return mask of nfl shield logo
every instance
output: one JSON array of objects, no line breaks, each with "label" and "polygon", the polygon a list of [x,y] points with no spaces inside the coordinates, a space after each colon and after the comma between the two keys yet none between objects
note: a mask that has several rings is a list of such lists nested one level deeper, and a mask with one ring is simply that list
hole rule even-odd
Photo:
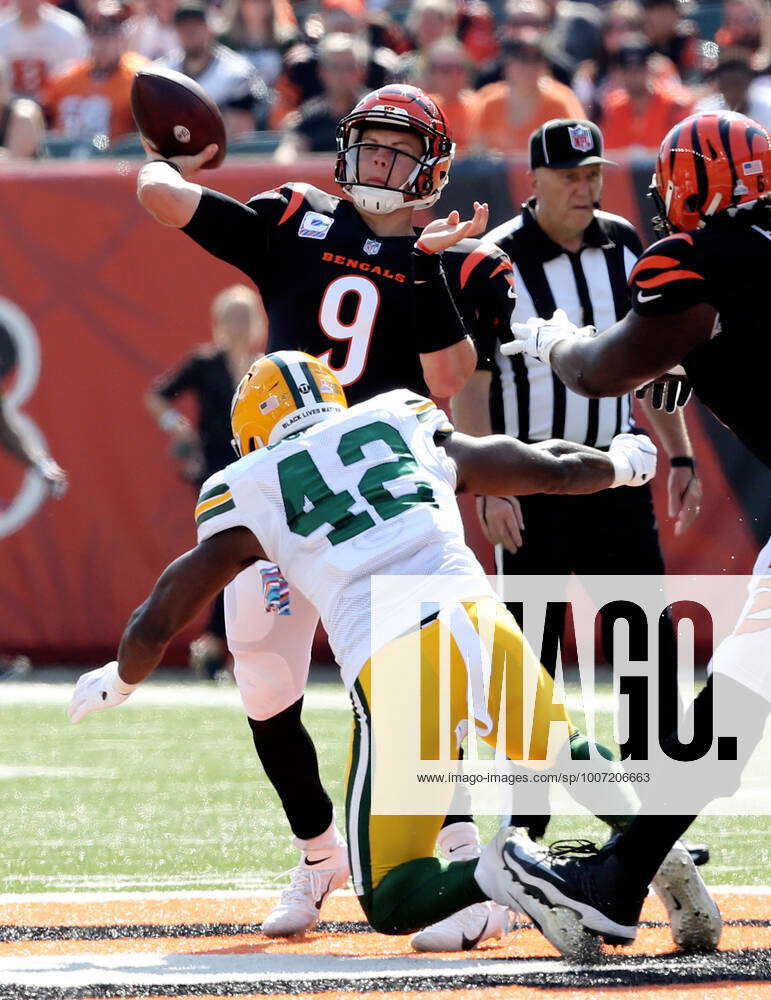
[{"label": "nfl shield logo", "polygon": [[375,240],[367,239],[364,244],[363,249],[364,252],[369,255],[374,255],[380,252],[382,244]]},{"label": "nfl shield logo", "polygon": [[571,144],[574,149],[581,152],[586,152],[592,149],[594,145],[592,133],[586,126],[578,125],[568,128]]}]

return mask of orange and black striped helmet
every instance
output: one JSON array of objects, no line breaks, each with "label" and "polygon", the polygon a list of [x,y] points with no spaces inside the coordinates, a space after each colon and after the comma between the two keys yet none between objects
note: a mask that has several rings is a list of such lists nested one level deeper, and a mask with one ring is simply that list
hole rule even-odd
[{"label": "orange and black striped helmet", "polygon": [[651,193],[661,216],[657,221],[666,231],[689,231],[703,227],[716,214],[738,206],[752,203],[771,192],[771,136],[759,123],[737,112],[718,111],[695,114],[681,121],[666,135],[659,149]]}]

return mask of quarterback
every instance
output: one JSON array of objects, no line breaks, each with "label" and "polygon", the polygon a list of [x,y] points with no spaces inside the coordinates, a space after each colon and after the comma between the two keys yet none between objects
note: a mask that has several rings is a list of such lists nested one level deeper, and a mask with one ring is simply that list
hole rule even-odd
[{"label": "quarterback", "polygon": [[[405,617],[396,607],[374,649],[370,634],[370,576],[430,576],[434,582],[422,599],[436,601],[436,578],[442,578],[445,608],[454,608],[467,623],[491,622],[493,662],[520,656],[537,689],[549,691],[552,684],[505,607],[498,602],[477,559],[465,544],[455,492],[518,494],[537,492],[587,493],[616,486],[645,484],[655,473],[656,449],[644,434],[619,434],[606,452],[558,440],[530,446],[504,436],[472,438],[455,432],[444,413],[426,398],[402,388],[349,407],[340,383],[329,367],[310,355],[282,350],[256,360],[235,393],[231,419],[238,460],[210,478],[202,488],[196,511],[198,545],[168,566],[143,604],[133,613],[121,641],[116,661],[80,677],[69,707],[74,724],[92,712],[121,704],[157,665],[169,641],[219,589],[259,559],[280,565],[288,582],[321,616],[355,710],[346,819],[354,887],[372,927],[387,933],[408,933],[491,897],[476,878],[477,858],[445,864],[432,856],[443,816],[369,816],[368,795],[349,792],[368,788],[373,754],[388,754],[389,747],[374,747],[370,722],[371,660],[374,652],[392,662],[395,676],[407,645],[419,642],[422,669],[438,673],[439,632],[448,629],[459,668],[460,718],[465,718],[466,676],[475,669],[454,638],[455,618],[432,614],[413,632],[403,633]],[[551,717],[535,712],[533,739],[545,757]],[[571,915],[544,906],[537,916],[543,926]],[[506,741],[510,757],[522,757],[514,725]],[[497,726],[484,737],[495,744]]]}]

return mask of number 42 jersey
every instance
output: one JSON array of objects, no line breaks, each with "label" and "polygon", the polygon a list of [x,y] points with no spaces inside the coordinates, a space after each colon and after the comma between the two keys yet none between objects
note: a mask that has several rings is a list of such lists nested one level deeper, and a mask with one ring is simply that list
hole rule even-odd
[{"label": "number 42 jersey", "polygon": [[426,577],[388,588],[377,610],[377,647],[407,631],[409,621],[421,621],[420,607],[426,602],[470,600],[494,595],[481,566],[464,541],[462,523],[455,497],[456,467],[434,436],[453,430],[446,416],[431,401],[404,390],[394,390],[357,405],[283,441],[245,456],[208,479],[202,488],[195,514],[199,542],[230,527],[245,526],[255,534],[269,559],[278,564],[291,586],[299,589],[318,609],[347,688],[372,654],[370,580],[372,575]]}]

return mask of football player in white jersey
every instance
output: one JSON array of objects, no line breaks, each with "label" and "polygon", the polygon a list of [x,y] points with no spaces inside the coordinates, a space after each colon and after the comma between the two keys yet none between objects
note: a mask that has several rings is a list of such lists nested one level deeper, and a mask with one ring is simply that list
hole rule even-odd
[{"label": "football player in white jersey", "polygon": [[[538,690],[549,692],[552,684],[504,606],[498,602],[477,559],[465,543],[455,492],[503,495],[542,492],[588,493],[614,486],[648,483],[655,471],[656,448],[645,435],[618,435],[607,453],[559,440],[530,446],[504,436],[473,438],[455,433],[446,416],[429,400],[404,389],[386,393],[348,409],[342,388],[332,371],[315,357],[282,350],[255,361],[234,395],[232,423],[238,460],[205,482],[196,509],[198,545],[168,566],[145,602],[133,614],[120,643],[117,660],[79,678],[69,709],[71,721],[80,722],[88,713],[120,704],[158,664],[169,641],[219,589],[259,559],[278,564],[291,587],[319,611],[355,709],[349,788],[368,789],[374,748],[370,725],[371,656],[393,658],[395,677],[407,644],[419,642],[422,669],[439,671],[431,656],[442,630],[455,628],[441,611],[403,635],[410,609],[441,594],[442,605],[476,629],[483,620],[490,624],[492,649],[522,659]],[[354,886],[372,927],[387,933],[409,933],[488,898],[475,878],[476,858],[444,864],[432,856],[443,816],[369,816],[368,795],[349,795],[346,815]],[[376,642],[370,634],[371,576],[431,577],[424,594],[419,587],[399,596],[383,619]],[[551,719],[535,710],[533,739],[545,758]],[[473,668],[460,658],[461,682],[453,706],[465,720],[466,671]],[[522,759],[515,733],[506,739],[509,756]],[[495,723],[484,738],[496,743]],[[336,886],[319,887],[321,900]],[[555,919],[544,907],[543,921]]]}]

